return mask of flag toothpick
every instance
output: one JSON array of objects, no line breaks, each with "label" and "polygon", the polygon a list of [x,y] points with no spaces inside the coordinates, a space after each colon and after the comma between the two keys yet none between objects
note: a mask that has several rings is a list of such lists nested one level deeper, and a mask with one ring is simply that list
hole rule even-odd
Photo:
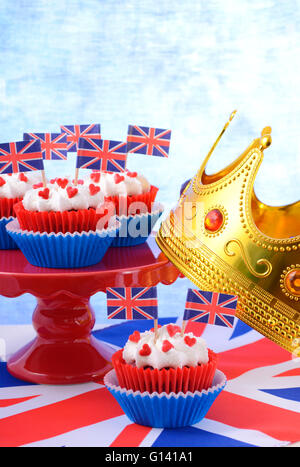
[{"label": "flag toothpick", "polygon": [[181,336],[182,336],[184,335],[188,320],[187,322],[187,320],[183,320],[182,325],[181,332]]},{"label": "flag toothpick", "polygon": [[41,173],[42,177],[43,187],[46,188],[47,184],[47,178],[46,180],[45,170],[42,170]]},{"label": "flag toothpick", "polygon": [[126,143],[117,141],[88,138],[89,139],[79,138],[76,168],[95,170],[107,172],[124,172],[126,168],[127,153],[126,152]]},{"label": "flag toothpick", "polygon": [[158,336],[158,319],[154,319],[154,344],[156,344]]},{"label": "flag toothpick", "polygon": [[158,310],[157,287],[126,287],[124,288],[119,287],[115,288],[107,288],[106,292],[107,296],[107,309],[108,319],[124,319],[128,320],[141,319],[149,319],[154,320],[154,342],[156,342],[158,335]]},{"label": "flag toothpick", "polygon": [[35,140],[28,141],[20,141],[0,144],[0,174],[8,174],[32,171],[44,171],[43,159],[40,142]]},{"label": "flag toothpick", "polygon": [[195,289],[188,289],[183,321],[182,332],[183,335],[186,324],[188,320],[209,324],[228,327],[233,327],[234,319],[238,300],[237,296],[222,293],[203,291]]},{"label": "flag toothpick", "polygon": [[66,134],[67,140],[67,152],[77,152],[78,148],[79,138],[83,138],[88,139],[88,138],[101,139],[101,125],[97,123],[98,124],[78,125],[67,125],[61,126],[61,133]]},{"label": "flag toothpick", "polygon": [[142,126],[132,125],[128,125],[127,144],[127,152],[147,155],[168,158],[169,152],[170,143],[171,135],[171,130],[167,129],[161,129]]}]

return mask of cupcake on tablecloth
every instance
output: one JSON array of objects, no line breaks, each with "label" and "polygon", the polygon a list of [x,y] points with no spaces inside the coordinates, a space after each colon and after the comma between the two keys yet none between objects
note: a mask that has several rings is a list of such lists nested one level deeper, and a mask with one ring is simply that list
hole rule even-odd
[{"label": "cupcake on tablecloth", "polygon": [[5,227],[8,222],[12,221],[15,217],[14,207],[16,203],[20,202],[23,198],[26,192],[31,189],[33,185],[38,184],[41,180],[41,174],[36,172],[28,172],[24,173],[5,174],[1,174],[0,179],[0,249],[16,249],[17,245],[13,241],[6,231]]},{"label": "cupcake on tablecloth", "polygon": [[207,347],[204,340],[190,332],[183,334],[178,326],[170,324],[159,328],[155,334],[153,330],[142,333],[135,331],[130,337],[124,348],[114,354],[112,360],[114,370],[107,374],[105,378],[105,385],[118,401],[129,418],[139,424],[156,427],[175,427],[191,425],[201,420],[205,415],[217,396],[226,385],[226,378],[217,368],[217,355]]},{"label": "cupcake on tablecloth", "polygon": [[19,246],[30,263],[38,266],[59,268],[82,267],[98,263],[102,258],[113,240],[116,230],[116,225],[112,227],[99,230],[97,224],[102,215],[97,212],[97,208],[103,204],[104,198],[100,188],[92,183],[86,184],[79,182],[75,185],[69,177],[52,179],[46,186],[37,185],[26,193],[22,201],[14,205],[18,223],[10,223],[7,227],[8,232]]},{"label": "cupcake on tablecloth", "polygon": [[88,179],[101,188],[101,192],[104,194],[106,205],[110,205],[112,210],[117,214],[121,224],[117,237],[113,242],[111,246],[131,246],[140,244],[145,242],[163,211],[163,206],[158,203],[154,203],[158,192],[158,188],[150,184],[146,177],[140,174],[126,170],[127,171],[115,173],[93,172]]}]

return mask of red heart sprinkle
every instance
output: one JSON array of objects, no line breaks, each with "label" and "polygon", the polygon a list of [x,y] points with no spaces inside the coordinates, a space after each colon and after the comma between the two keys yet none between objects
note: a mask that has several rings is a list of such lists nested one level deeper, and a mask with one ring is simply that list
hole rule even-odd
[{"label": "red heart sprinkle", "polygon": [[42,188],[43,187],[43,183],[42,182],[38,184],[34,184],[33,187],[35,189]]},{"label": "red heart sprinkle", "polygon": [[172,337],[176,334],[176,333],[181,332],[181,328],[180,327],[175,325],[170,324],[168,325],[167,326],[167,330],[171,338]]},{"label": "red heart sprinkle", "polygon": [[130,335],[129,340],[132,342],[138,343],[140,339],[140,335],[139,331],[134,331],[134,333]]},{"label": "red heart sprinkle", "polygon": [[132,178],[138,177],[136,176],[138,175],[137,172],[133,172],[127,171],[127,175]]},{"label": "red heart sprinkle", "polygon": [[56,179],[52,179],[51,178],[50,183],[53,184],[55,183],[57,179],[55,178]]},{"label": "red heart sprinkle", "polygon": [[90,176],[90,177],[95,183],[99,183],[101,174],[99,173],[92,173]]},{"label": "red heart sprinkle", "polygon": [[115,173],[114,180],[116,184],[118,184],[123,181],[125,180],[124,176],[121,176],[121,175],[117,173],[116,175]]},{"label": "red heart sprinkle", "polygon": [[167,352],[173,348],[175,347],[167,340],[165,340],[163,341],[162,350],[163,352]]},{"label": "red heart sprinkle", "polygon": [[6,185],[6,182],[1,176],[0,179],[0,187],[2,187],[5,183]]},{"label": "red heart sprinkle", "polygon": [[67,186],[69,182],[68,179],[57,178],[56,183],[63,189],[67,187],[65,186]]},{"label": "red heart sprinkle", "polygon": [[40,196],[42,198],[46,200],[49,199],[49,195],[50,191],[49,188],[45,188],[44,190],[38,192],[38,196]]},{"label": "red heart sprinkle", "polygon": [[67,191],[68,196],[70,199],[76,196],[78,192],[78,189],[73,187],[69,186],[66,191]]},{"label": "red heart sprinkle", "polygon": [[93,184],[90,184],[89,187],[90,194],[93,196],[97,194],[100,190],[100,187]]},{"label": "red heart sprinkle", "polygon": [[194,345],[195,345],[196,341],[196,338],[192,338],[189,336],[185,336],[184,340],[187,345],[191,347]]},{"label": "red heart sprinkle", "polygon": [[28,182],[28,178],[22,173],[20,173],[19,176],[19,180],[25,182],[25,183]]},{"label": "red heart sprinkle", "polygon": [[147,356],[151,354],[151,349],[148,344],[144,344],[142,348],[139,352],[140,355],[143,356]]}]

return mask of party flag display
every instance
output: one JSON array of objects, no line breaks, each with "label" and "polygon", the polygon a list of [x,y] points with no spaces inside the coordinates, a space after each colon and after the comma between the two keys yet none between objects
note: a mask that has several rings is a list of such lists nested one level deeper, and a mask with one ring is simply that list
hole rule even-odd
[{"label": "party flag display", "polygon": [[171,136],[171,130],[160,129],[133,125],[128,125],[127,146],[127,153],[136,153],[148,155],[153,156],[168,157],[169,153],[170,142]]},{"label": "party flag display", "polygon": [[24,141],[5,143],[0,144],[0,174],[10,174],[20,172],[39,170],[44,171],[43,159],[40,141],[34,140],[29,141]]},{"label": "party flag display", "polygon": [[108,319],[124,319],[128,320],[137,319],[153,319],[157,321],[158,313],[157,287],[133,288],[128,287],[126,288],[107,288],[107,307]]},{"label": "party flag display", "polygon": [[79,140],[79,138],[86,138],[101,139],[101,124],[90,124],[88,125],[66,125],[60,127],[62,133],[66,134],[67,140],[67,152],[77,152]]},{"label": "party flag display", "polygon": [[97,139],[93,138],[86,139],[84,138],[79,138],[79,142],[77,154],[77,168],[90,169],[98,170],[108,172],[125,172],[127,155],[126,150],[126,143],[117,141]]},{"label": "party flag display", "polygon": [[67,160],[67,138],[66,134],[58,133],[24,133],[23,138],[26,141],[34,139],[35,140],[39,140],[41,144],[41,148],[44,160]]},{"label": "party flag display", "polygon": [[221,326],[232,327],[234,322],[235,311],[237,306],[237,296],[221,293],[204,291],[192,289],[188,289],[184,315],[183,320],[186,321],[194,321]]}]

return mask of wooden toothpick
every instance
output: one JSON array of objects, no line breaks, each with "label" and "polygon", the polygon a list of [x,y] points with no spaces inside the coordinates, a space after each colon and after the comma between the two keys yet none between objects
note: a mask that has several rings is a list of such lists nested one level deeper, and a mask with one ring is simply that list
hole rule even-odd
[{"label": "wooden toothpick", "polygon": [[47,182],[45,172],[44,170],[41,171],[42,177],[43,187],[46,188],[47,184]]},{"label": "wooden toothpick", "polygon": [[182,323],[181,336],[183,336],[185,332],[186,326],[188,322],[187,320],[184,320]]},{"label": "wooden toothpick", "polygon": [[154,321],[154,343],[156,343],[158,336],[158,321],[156,318]]},{"label": "wooden toothpick", "polygon": [[75,171],[74,185],[77,186],[78,184],[79,174],[79,170],[77,167]]}]

